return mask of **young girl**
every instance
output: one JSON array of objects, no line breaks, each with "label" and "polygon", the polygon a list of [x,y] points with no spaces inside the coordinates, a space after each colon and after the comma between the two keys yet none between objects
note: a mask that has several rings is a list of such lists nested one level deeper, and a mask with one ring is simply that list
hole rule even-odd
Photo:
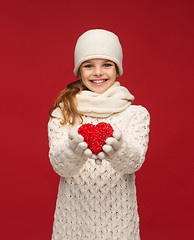
[{"label": "young girl", "polygon": [[[78,40],[75,49],[75,64],[74,73],[80,80],[71,83],[63,90],[50,111],[50,119],[48,124],[49,146],[50,147],[49,156],[52,165],[55,172],[61,176],[59,186],[54,221],[52,240],[98,240],[102,239],[107,240],[139,240],[139,218],[137,210],[135,179],[135,173],[143,164],[148,145],[149,123],[149,113],[144,107],[132,105],[134,98],[126,88],[120,85],[116,79],[123,74],[122,61],[123,56],[121,46],[118,37],[113,33],[105,30],[97,29],[86,31]],[[102,150],[98,153],[89,149],[84,137],[78,133],[80,126],[87,123],[95,125],[102,122],[110,124],[114,130],[112,136],[107,138]],[[94,149],[97,144],[98,138],[94,143]]]}]

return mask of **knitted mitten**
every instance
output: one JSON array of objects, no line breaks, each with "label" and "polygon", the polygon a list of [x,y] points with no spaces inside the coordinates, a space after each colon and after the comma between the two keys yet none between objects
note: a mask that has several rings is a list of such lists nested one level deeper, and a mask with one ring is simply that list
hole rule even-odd
[{"label": "knitted mitten", "polygon": [[114,128],[113,137],[111,137],[107,138],[106,143],[103,147],[103,151],[98,154],[97,157],[99,159],[104,159],[108,157],[110,157],[117,151],[118,151],[121,145],[122,139],[122,134],[120,130],[120,129],[115,126],[114,125],[113,130]]},{"label": "knitted mitten", "polygon": [[88,144],[84,141],[84,139],[82,135],[78,134],[78,132],[76,128],[71,128],[68,135],[68,140],[69,146],[72,150],[76,154],[85,158],[89,158],[93,156],[93,155],[92,151],[88,148]]}]

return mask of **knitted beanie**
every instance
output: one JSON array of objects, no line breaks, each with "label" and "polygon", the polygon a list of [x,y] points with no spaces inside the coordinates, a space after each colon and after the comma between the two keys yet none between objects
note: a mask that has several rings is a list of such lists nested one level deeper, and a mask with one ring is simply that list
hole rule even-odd
[{"label": "knitted beanie", "polygon": [[119,70],[119,73],[120,77],[123,73],[122,62],[123,57],[122,48],[118,38],[115,34],[109,31],[101,29],[94,29],[87,31],[81,35],[78,39],[75,47],[74,56],[74,73],[77,78],[78,76],[78,71],[81,64],[85,61],[91,59],[100,58],[110,60],[114,62],[117,66]]}]

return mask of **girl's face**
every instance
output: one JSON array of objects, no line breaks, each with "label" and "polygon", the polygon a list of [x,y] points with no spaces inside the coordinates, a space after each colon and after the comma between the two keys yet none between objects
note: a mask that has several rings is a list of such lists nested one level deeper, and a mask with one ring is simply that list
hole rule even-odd
[{"label": "girl's face", "polygon": [[114,84],[115,81],[118,76],[115,63],[109,60],[103,59],[92,59],[84,62],[80,67],[79,72],[79,76],[82,80],[83,84],[89,89],[94,92],[100,94],[104,92],[110,87]]}]

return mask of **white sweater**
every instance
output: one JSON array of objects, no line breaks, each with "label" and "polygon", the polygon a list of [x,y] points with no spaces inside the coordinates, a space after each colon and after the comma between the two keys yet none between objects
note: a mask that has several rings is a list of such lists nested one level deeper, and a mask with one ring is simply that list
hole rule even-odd
[{"label": "white sweater", "polygon": [[[102,160],[101,164],[97,164],[94,159],[82,159],[76,155],[68,146],[68,136],[69,126],[62,126],[59,119],[50,118],[48,125],[49,144],[50,148],[49,155],[51,163],[55,172],[61,176],[59,186],[53,228],[52,240],[134,240],[139,240],[139,218],[137,208],[135,180],[135,173],[143,164],[148,145],[149,123],[150,120],[148,111],[144,107],[140,106],[131,105],[123,111],[104,118],[95,118],[83,116],[84,123],[91,123],[96,124],[100,122],[106,122],[117,126],[122,132],[123,141],[120,149],[109,159]],[[54,110],[53,115],[62,117],[60,109],[58,108]]]}]

